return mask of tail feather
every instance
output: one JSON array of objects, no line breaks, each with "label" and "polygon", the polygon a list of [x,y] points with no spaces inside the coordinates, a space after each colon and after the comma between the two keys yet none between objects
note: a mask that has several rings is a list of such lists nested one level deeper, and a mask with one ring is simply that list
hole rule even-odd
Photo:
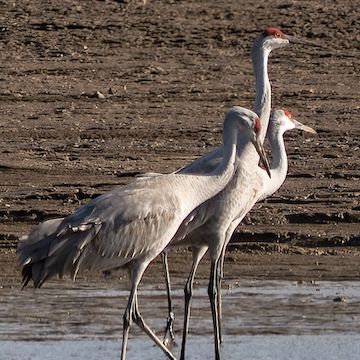
[{"label": "tail feather", "polygon": [[[75,227],[72,227],[65,223],[63,218],[50,220],[40,224],[26,237],[20,242],[17,250],[19,263],[23,266],[22,275],[22,288],[24,288],[32,278],[35,287],[40,287],[47,279],[57,275],[61,277],[65,274],[71,274],[74,280],[80,267],[84,262],[79,260],[86,249],[88,244],[96,237],[101,227],[100,223],[90,223]],[[91,260],[86,264],[92,264]]]},{"label": "tail feather", "polygon": [[27,240],[26,241],[28,245],[32,244],[35,245],[39,243],[39,239],[42,239],[55,233],[55,232],[59,227],[62,222],[63,222],[64,218],[55,218],[57,219],[53,219],[45,221],[41,223],[32,230],[29,235],[24,237],[23,240]]},{"label": "tail feather", "polygon": [[[37,250],[46,248],[46,245],[51,243],[49,241],[49,237],[53,236],[58,230],[64,218],[57,218],[40,223],[28,236],[23,237],[19,243],[17,251],[18,255],[18,259],[19,263],[23,265],[29,261],[29,248],[33,253]],[[44,256],[43,254],[39,253],[38,254],[39,257]]]},{"label": "tail feather", "polygon": [[[32,266],[30,265],[25,265],[22,270],[22,279],[21,288],[23,289],[29,282],[32,278]],[[36,287],[35,284],[34,286]]]}]

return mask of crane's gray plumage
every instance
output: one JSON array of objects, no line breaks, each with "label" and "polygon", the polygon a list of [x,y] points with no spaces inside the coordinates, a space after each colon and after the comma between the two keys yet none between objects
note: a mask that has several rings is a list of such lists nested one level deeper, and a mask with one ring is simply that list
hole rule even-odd
[{"label": "crane's gray plumage", "polygon": [[239,107],[233,107],[225,116],[223,135],[224,147],[222,162],[217,168],[208,174],[202,175],[180,174],[176,173],[139,179],[123,187],[119,187],[92,200],[65,218],[46,221],[42,223],[20,242],[17,250],[19,263],[23,266],[23,287],[32,279],[35,287],[40,287],[44,281],[56,274],[60,276],[69,273],[75,279],[77,272],[84,269],[108,270],[126,266],[129,271],[132,285],[128,303],[124,316],[124,324],[122,354],[121,359],[125,359],[126,349],[130,325],[132,319],[154,340],[170,359],[175,359],[171,353],[144,322],[138,310],[137,297],[137,288],[143,273],[150,262],[159,255],[174,237],[183,220],[196,208],[204,202],[217,194],[229,181],[234,174],[236,151],[236,143],[240,133],[244,143],[253,144],[264,153],[258,139],[260,122],[256,114],[249,110]]},{"label": "crane's gray plumage", "polygon": [[[20,263],[25,265],[26,281],[32,278],[36,287],[40,286],[48,277],[57,274],[61,276],[66,273],[70,273],[74,279],[79,269],[86,269],[107,270],[123,266],[144,256],[155,257],[159,251],[167,245],[166,234],[170,241],[184,216],[202,201],[197,198],[207,200],[208,195],[214,195],[214,189],[198,186],[205,182],[209,185],[208,177],[191,175],[170,174],[146,179],[137,180],[128,185],[117,188],[92,200],[65,218],[46,221],[33,230],[19,245],[18,250]],[[172,223],[175,228],[171,229]]]},{"label": "crane's gray plumage", "polygon": [[[25,281],[33,278],[36,287],[40,286],[48,277],[58,273],[60,276],[69,272],[74,279],[80,269],[105,270],[123,266],[129,262],[137,259],[145,254],[151,254],[158,251],[158,247],[162,247],[166,245],[161,242],[161,234],[174,222],[182,207],[181,199],[175,188],[181,185],[179,176],[173,175],[140,182],[136,181],[124,187],[120,187],[96,198],[64,219],[49,220],[39,225],[28,237],[27,241],[19,243],[19,262],[25,265],[24,271],[31,270],[27,275]],[[158,242],[148,242],[148,234],[160,237]],[[163,191],[162,187],[171,186],[175,189],[173,193]]]}]

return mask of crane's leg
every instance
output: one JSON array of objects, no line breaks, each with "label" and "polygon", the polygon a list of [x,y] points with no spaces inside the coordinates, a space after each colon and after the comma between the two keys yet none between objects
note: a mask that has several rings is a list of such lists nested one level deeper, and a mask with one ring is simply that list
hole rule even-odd
[{"label": "crane's leg", "polygon": [[217,298],[218,324],[219,326],[219,337],[220,345],[223,341],[222,336],[222,305],[221,290],[221,286],[222,280],[224,276],[224,268],[226,248],[231,239],[231,237],[238,224],[238,222],[233,222],[229,227],[226,232],[225,237],[225,241],[222,250],[221,249],[220,259],[218,263],[217,269],[218,273],[216,278],[217,280],[217,285],[216,283],[217,290],[216,292]]},{"label": "crane's leg", "polygon": [[144,321],[143,318],[140,313],[138,307],[137,295],[135,295],[135,299],[133,317],[134,322],[155,342],[170,360],[176,360],[175,356],[170,352],[170,351],[156,335]]},{"label": "crane's leg", "polygon": [[170,360],[176,360],[176,359],[163,343],[145,323],[138,309],[137,293],[137,289],[142,276],[149,262],[140,263],[134,263],[129,267],[129,271],[131,283],[131,289],[130,294],[124,316],[123,333],[123,341],[121,355],[121,360],[125,360],[126,356],[126,352],[131,321],[134,321],[164,352]]},{"label": "crane's leg", "polygon": [[207,250],[207,247],[203,247],[199,248],[192,248],[193,256],[193,261],[191,270],[187,281],[184,290],[185,298],[184,317],[183,334],[182,339],[181,354],[180,359],[183,360],[185,359],[185,349],[187,333],[188,333],[190,313],[191,302],[193,287],[193,283],[196,271],[200,262]]},{"label": "crane's leg", "polygon": [[132,281],[132,284],[130,293],[127,306],[123,317],[123,336],[122,345],[121,356],[121,360],[125,360],[126,356],[126,352],[128,340],[129,333],[133,315],[132,317],[135,301],[135,299],[137,288],[139,281],[136,282]]},{"label": "crane's leg", "polygon": [[168,315],[164,338],[163,337],[163,342],[167,347],[172,346],[175,342],[174,330],[174,326],[175,316],[172,307],[171,289],[169,272],[167,252],[165,251],[161,254],[162,256],[163,264],[164,268],[166,285],[168,302]]},{"label": "crane's leg", "polygon": [[220,350],[219,327],[218,307],[217,302],[217,288],[218,266],[219,258],[216,259],[211,262],[210,278],[208,290],[208,293],[210,301],[213,321],[214,334],[215,356],[215,360],[220,360]]},{"label": "crane's leg", "polygon": [[221,253],[220,260],[218,263],[217,284],[216,283],[217,291],[217,307],[218,311],[219,327],[219,338],[221,344],[222,342],[222,310],[221,289],[221,285],[224,274],[224,268],[225,252],[225,248],[224,246]]}]

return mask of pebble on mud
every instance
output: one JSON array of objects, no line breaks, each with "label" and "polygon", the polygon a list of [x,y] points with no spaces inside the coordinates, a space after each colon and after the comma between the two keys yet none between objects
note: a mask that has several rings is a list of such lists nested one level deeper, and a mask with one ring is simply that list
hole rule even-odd
[{"label": "pebble on mud", "polygon": [[333,301],[334,302],[346,302],[346,298],[342,296],[338,296],[334,298]]},{"label": "pebble on mud", "polygon": [[105,99],[105,95],[99,91],[97,91],[95,96],[100,99]]}]

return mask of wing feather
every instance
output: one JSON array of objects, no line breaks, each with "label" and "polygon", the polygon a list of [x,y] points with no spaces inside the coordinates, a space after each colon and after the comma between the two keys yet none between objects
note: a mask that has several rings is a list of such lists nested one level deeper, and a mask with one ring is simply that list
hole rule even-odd
[{"label": "wing feather", "polygon": [[165,244],[158,243],[176,218],[180,204],[176,196],[169,191],[165,192],[161,191],[161,187],[150,188],[143,185],[147,180],[143,179],[130,186],[117,188],[92,200],[87,204],[81,207],[68,217],[46,221],[38,225],[18,246],[18,257],[20,264],[24,266],[23,273],[23,285],[25,286],[30,279],[34,280],[35,286],[40,286],[47,278],[57,274],[61,276],[68,273],[74,278],[80,269],[95,269],[108,270],[122,266],[142,255],[152,251],[160,252]]}]

